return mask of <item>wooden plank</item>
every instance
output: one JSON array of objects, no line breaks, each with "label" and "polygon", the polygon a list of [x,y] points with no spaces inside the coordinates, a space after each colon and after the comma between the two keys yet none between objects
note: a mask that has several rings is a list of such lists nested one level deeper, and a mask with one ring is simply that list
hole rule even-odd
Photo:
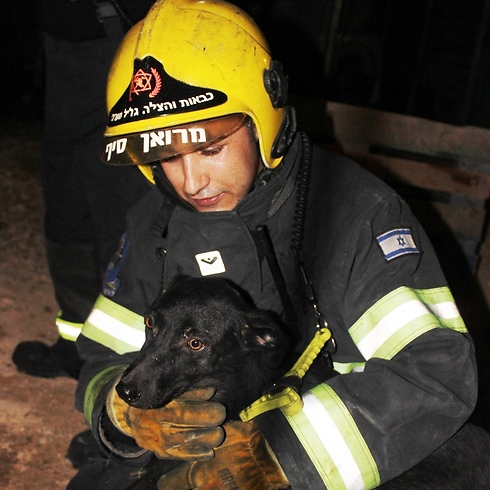
[{"label": "wooden plank", "polygon": [[333,130],[336,139],[345,151],[368,152],[372,145],[376,145],[422,153],[429,155],[455,155],[462,165],[470,164],[484,173],[490,173],[490,129],[467,126],[456,126],[425,119],[339,103],[333,102],[327,102],[325,106],[326,115],[333,126]]},{"label": "wooden plank", "polygon": [[433,202],[431,204],[444,222],[447,223],[456,236],[475,240],[479,242],[483,239],[483,228],[485,221],[485,217],[486,213],[484,208],[479,208],[472,206],[459,206],[454,204]]},{"label": "wooden plank", "polygon": [[465,239],[470,241],[481,242],[483,231],[483,227],[485,220],[485,209],[467,205],[441,202],[429,201],[419,198],[407,198],[407,200],[415,215],[420,219],[430,232],[433,237],[435,235],[443,237],[447,237],[448,232],[459,239]]},{"label": "wooden plank", "polygon": [[474,171],[462,170],[428,163],[367,153],[356,151],[344,150],[344,154],[356,161],[361,165],[385,181],[393,181],[425,189],[450,193],[468,197],[477,200],[487,200],[490,196],[490,176]]}]

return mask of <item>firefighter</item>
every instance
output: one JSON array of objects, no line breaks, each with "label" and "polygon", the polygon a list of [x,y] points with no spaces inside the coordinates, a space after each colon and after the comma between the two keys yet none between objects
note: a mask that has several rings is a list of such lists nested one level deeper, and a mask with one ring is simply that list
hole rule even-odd
[{"label": "firefighter", "polygon": [[[76,403],[108,457],[82,468],[67,488],[127,488],[140,476],[153,456],[183,462],[159,477],[158,488],[232,488],[370,489],[406,471],[451,437],[468,418],[476,403],[477,387],[474,348],[427,235],[404,202],[393,190],[348,159],[312,145],[307,135],[297,130],[293,108],[287,105],[287,79],[256,24],[243,11],[221,0],[158,0],[145,18],[126,35],[110,70],[107,95],[109,120],[101,155],[106,164],[116,166],[137,165],[154,189],[129,212],[126,232],[106,275],[104,287],[78,337],[77,346],[84,363],[77,388]],[[224,423],[226,408],[212,400],[212,389],[190,391],[162,408],[141,411],[125,404],[113,389],[121,373],[136,356],[145,339],[144,316],[154,299],[165,290],[177,274],[225,277],[244,289],[257,306],[278,313],[296,335],[296,350],[301,353],[321,323],[328,324],[337,347],[329,349],[337,376],[320,375],[314,385],[302,390],[303,410],[293,414],[281,409],[270,410],[247,422]]]}]

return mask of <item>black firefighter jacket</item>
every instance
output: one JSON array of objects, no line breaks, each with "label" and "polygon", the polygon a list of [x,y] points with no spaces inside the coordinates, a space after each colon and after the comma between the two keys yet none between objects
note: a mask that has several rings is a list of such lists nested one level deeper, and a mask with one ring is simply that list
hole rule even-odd
[{"label": "black firefighter jacket", "polygon": [[[293,233],[304,218],[304,232],[299,231],[301,259],[318,298],[318,306],[328,323],[338,346],[332,360],[338,375],[303,393],[304,409],[297,415],[287,416],[279,409],[258,417],[260,425],[294,488],[371,489],[412,467],[444,442],[465,422],[475,406],[477,389],[474,349],[427,236],[403,200],[393,190],[349,160],[316,147],[312,149],[305,135],[297,135],[283,162],[274,170],[263,173],[255,189],[231,212],[197,213],[156,189],[140,201],[128,216],[127,231],[121,242],[121,248],[109,268],[104,288],[76,343],[85,362],[78,385],[76,403],[100,440],[99,427],[104,414],[104,400],[114,378],[135,356],[144,341],[143,316],[161,289],[167,287],[176,274],[199,275],[218,274],[234,281],[248,292],[259,307],[283,313],[284,307],[273,277],[251,234],[259,224],[266,227],[291,298],[300,318],[299,351],[317,328],[313,314],[303,312],[291,244]],[[135,464],[143,465],[147,458],[138,447],[124,446],[116,450]],[[309,179],[307,212],[298,210],[298,191]],[[310,177],[305,179],[303,162],[312,152]]]}]

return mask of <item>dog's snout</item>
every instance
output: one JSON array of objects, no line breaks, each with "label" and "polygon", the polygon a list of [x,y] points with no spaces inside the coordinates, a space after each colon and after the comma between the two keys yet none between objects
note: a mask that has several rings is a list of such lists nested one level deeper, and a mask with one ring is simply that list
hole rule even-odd
[{"label": "dog's snout", "polygon": [[116,387],[116,390],[118,394],[126,403],[131,404],[137,401],[141,396],[141,391],[136,388],[130,386],[123,383],[124,382],[119,382]]}]

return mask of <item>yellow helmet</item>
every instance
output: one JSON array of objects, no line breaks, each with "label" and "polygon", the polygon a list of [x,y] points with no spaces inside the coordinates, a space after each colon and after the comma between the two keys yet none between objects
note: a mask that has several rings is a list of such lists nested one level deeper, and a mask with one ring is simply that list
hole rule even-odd
[{"label": "yellow helmet", "polygon": [[145,18],[129,31],[116,54],[109,75],[107,89],[107,102],[109,117],[102,152],[102,160],[109,164],[137,164],[148,179],[153,181],[150,167],[145,165],[183,152],[183,146],[190,152],[234,132],[242,124],[245,117],[249,116],[256,127],[261,155],[265,165],[272,169],[279,164],[289,144],[295,128],[293,111],[287,105],[287,77],[283,76],[281,64],[271,58],[266,40],[254,21],[239,8],[221,0],[157,0]]}]

